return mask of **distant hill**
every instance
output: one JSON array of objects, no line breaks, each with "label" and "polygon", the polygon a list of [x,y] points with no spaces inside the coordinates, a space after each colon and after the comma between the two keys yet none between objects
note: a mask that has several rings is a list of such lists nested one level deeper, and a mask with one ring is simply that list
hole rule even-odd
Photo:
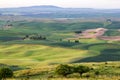
[{"label": "distant hill", "polygon": [[96,17],[120,17],[120,9],[100,9],[84,8],[64,8],[51,5],[44,5],[40,6],[32,6],[26,7],[10,8],[0,8],[0,14],[3,15],[18,15],[32,17],[48,18],[84,18],[93,17],[91,18]]},{"label": "distant hill", "polygon": [[36,6],[24,7],[20,7],[23,8],[62,8],[60,7],[49,5],[43,5],[41,6]]}]

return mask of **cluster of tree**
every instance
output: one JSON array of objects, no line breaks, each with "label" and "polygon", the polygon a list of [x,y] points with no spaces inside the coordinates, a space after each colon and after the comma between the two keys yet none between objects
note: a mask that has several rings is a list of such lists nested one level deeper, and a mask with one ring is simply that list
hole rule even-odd
[{"label": "cluster of tree", "polygon": [[[79,40],[74,40],[75,43],[80,43]],[[71,41],[71,40],[68,40],[69,44]],[[72,42],[73,42],[74,41],[72,41]]]},{"label": "cluster of tree", "polygon": [[4,67],[0,69],[0,80],[6,80],[6,78],[10,78],[13,77],[13,72],[10,68],[6,68]]},{"label": "cluster of tree", "polygon": [[78,34],[82,33],[82,31],[75,31],[74,33]]},{"label": "cluster of tree", "polygon": [[75,73],[79,73],[80,77],[81,76],[85,73],[90,71],[92,69],[90,68],[89,67],[80,65],[76,66],[62,65],[62,64],[58,66],[57,67],[55,71],[56,74],[59,75],[66,77],[67,77],[67,75]]},{"label": "cluster of tree", "polygon": [[79,43],[79,40],[75,40],[75,43]]},{"label": "cluster of tree", "polygon": [[44,36],[40,35],[24,35],[26,36],[22,39],[26,39],[37,40],[44,40],[48,39]]},{"label": "cluster of tree", "polygon": [[13,24],[9,24],[6,26],[13,26]]},{"label": "cluster of tree", "polygon": [[108,22],[112,22],[112,20],[110,19],[105,20]]},{"label": "cluster of tree", "polygon": [[37,35],[34,35],[36,36],[31,36],[30,39],[35,40],[46,40],[46,37],[44,36],[39,35],[41,36]]}]

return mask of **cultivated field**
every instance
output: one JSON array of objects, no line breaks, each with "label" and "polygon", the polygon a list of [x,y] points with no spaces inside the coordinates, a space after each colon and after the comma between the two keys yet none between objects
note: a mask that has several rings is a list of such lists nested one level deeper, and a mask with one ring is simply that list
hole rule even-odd
[{"label": "cultivated field", "polygon": [[[93,79],[101,80],[119,80],[120,78],[120,42],[118,41],[111,40],[107,40],[96,38],[84,38],[78,39],[78,42],[75,42],[76,38],[75,40],[76,31],[82,31],[85,33],[82,35],[90,36],[89,34],[93,35],[97,35],[97,37],[103,35],[102,37],[107,36],[111,39],[114,39],[109,36],[120,36],[120,32],[118,31],[120,22],[114,22],[108,25],[109,24],[103,25],[107,22],[101,21],[81,21],[74,19],[68,19],[70,20],[62,19],[53,20],[47,19],[43,20],[33,20],[35,19],[27,20],[29,19],[23,20],[9,21],[1,19],[3,20],[1,21],[0,22],[1,29],[0,32],[0,67],[6,66],[13,70],[15,79],[19,80],[20,79],[26,80],[29,77],[30,80],[63,80],[95,80]],[[88,66],[95,69],[87,73],[86,73],[81,77],[77,74],[72,74],[67,76],[67,78],[56,75],[55,75],[54,71],[59,64],[78,65],[83,65]],[[106,28],[107,30],[106,32],[104,31],[96,33],[88,31],[89,30],[97,29],[98,28]],[[96,70],[100,70],[100,74],[96,76],[94,70]],[[4,26],[5,25],[9,25],[12,24],[9,28]],[[74,39],[70,41],[69,40],[68,38],[74,38]],[[45,39],[40,38],[45,36]],[[87,33],[83,31],[87,31]]]}]

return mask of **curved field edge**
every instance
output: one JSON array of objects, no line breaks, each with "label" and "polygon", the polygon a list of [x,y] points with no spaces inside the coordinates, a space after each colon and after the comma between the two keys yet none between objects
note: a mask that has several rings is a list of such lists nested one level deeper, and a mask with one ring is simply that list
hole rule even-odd
[{"label": "curved field edge", "polygon": [[43,65],[46,64],[62,63],[68,63],[70,60],[75,58],[79,56],[79,57],[83,58],[87,56],[91,56],[88,52],[87,50],[79,50],[66,48],[56,47],[47,46],[43,45],[39,45],[25,44],[16,44],[12,45],[0,45],[0,54],[1,52],[0,56],[1,60],[0,58],[0,63],[12,64],[16,64],[18,65],[23,64],[21,65],[26,64],[24,65],[29,64],[30,64],[34,63],[32,64],[38,63]]},{"label": "curved field edge", "polygon": [[120,45],[116,44],[108,43],[104,43],[86,44],[72,44],[71,47],[65,46],[67,47],[62,47],[62,45],[67,45],[66,43],[62,44],[60,43],[55,46],[51,46],[54,44],[49,45],[49,44],[44,45],[40,44],[35,43],[37,44],[11,44],[7,45],[7,44],[2,45],[1,43],[0,48],[0,63],[12,64],[19,65],[30,65],[34,64],[50,65],[55,64],[70,63],[91,62],[97,62],[114,61],[120,61],[120,57],[119,59],[120,53]]}]

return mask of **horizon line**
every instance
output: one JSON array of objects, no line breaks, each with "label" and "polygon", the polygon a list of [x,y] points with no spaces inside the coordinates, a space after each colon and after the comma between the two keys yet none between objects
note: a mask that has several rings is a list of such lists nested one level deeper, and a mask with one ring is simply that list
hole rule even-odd
[{"label": "horizon line", "polygon": [[27,6],[19,6],[7,7],[0,7],[0,9],[5,8],[22,8],[26,7],[24,8],[29,7],[33,7],[46,6],[51,6],[61,8],[73,8],[74,10],[74,8],[87,9],[120,9],[120,8],[98,8],[86,7],[65,7],[54,5],[31,5]]}]

